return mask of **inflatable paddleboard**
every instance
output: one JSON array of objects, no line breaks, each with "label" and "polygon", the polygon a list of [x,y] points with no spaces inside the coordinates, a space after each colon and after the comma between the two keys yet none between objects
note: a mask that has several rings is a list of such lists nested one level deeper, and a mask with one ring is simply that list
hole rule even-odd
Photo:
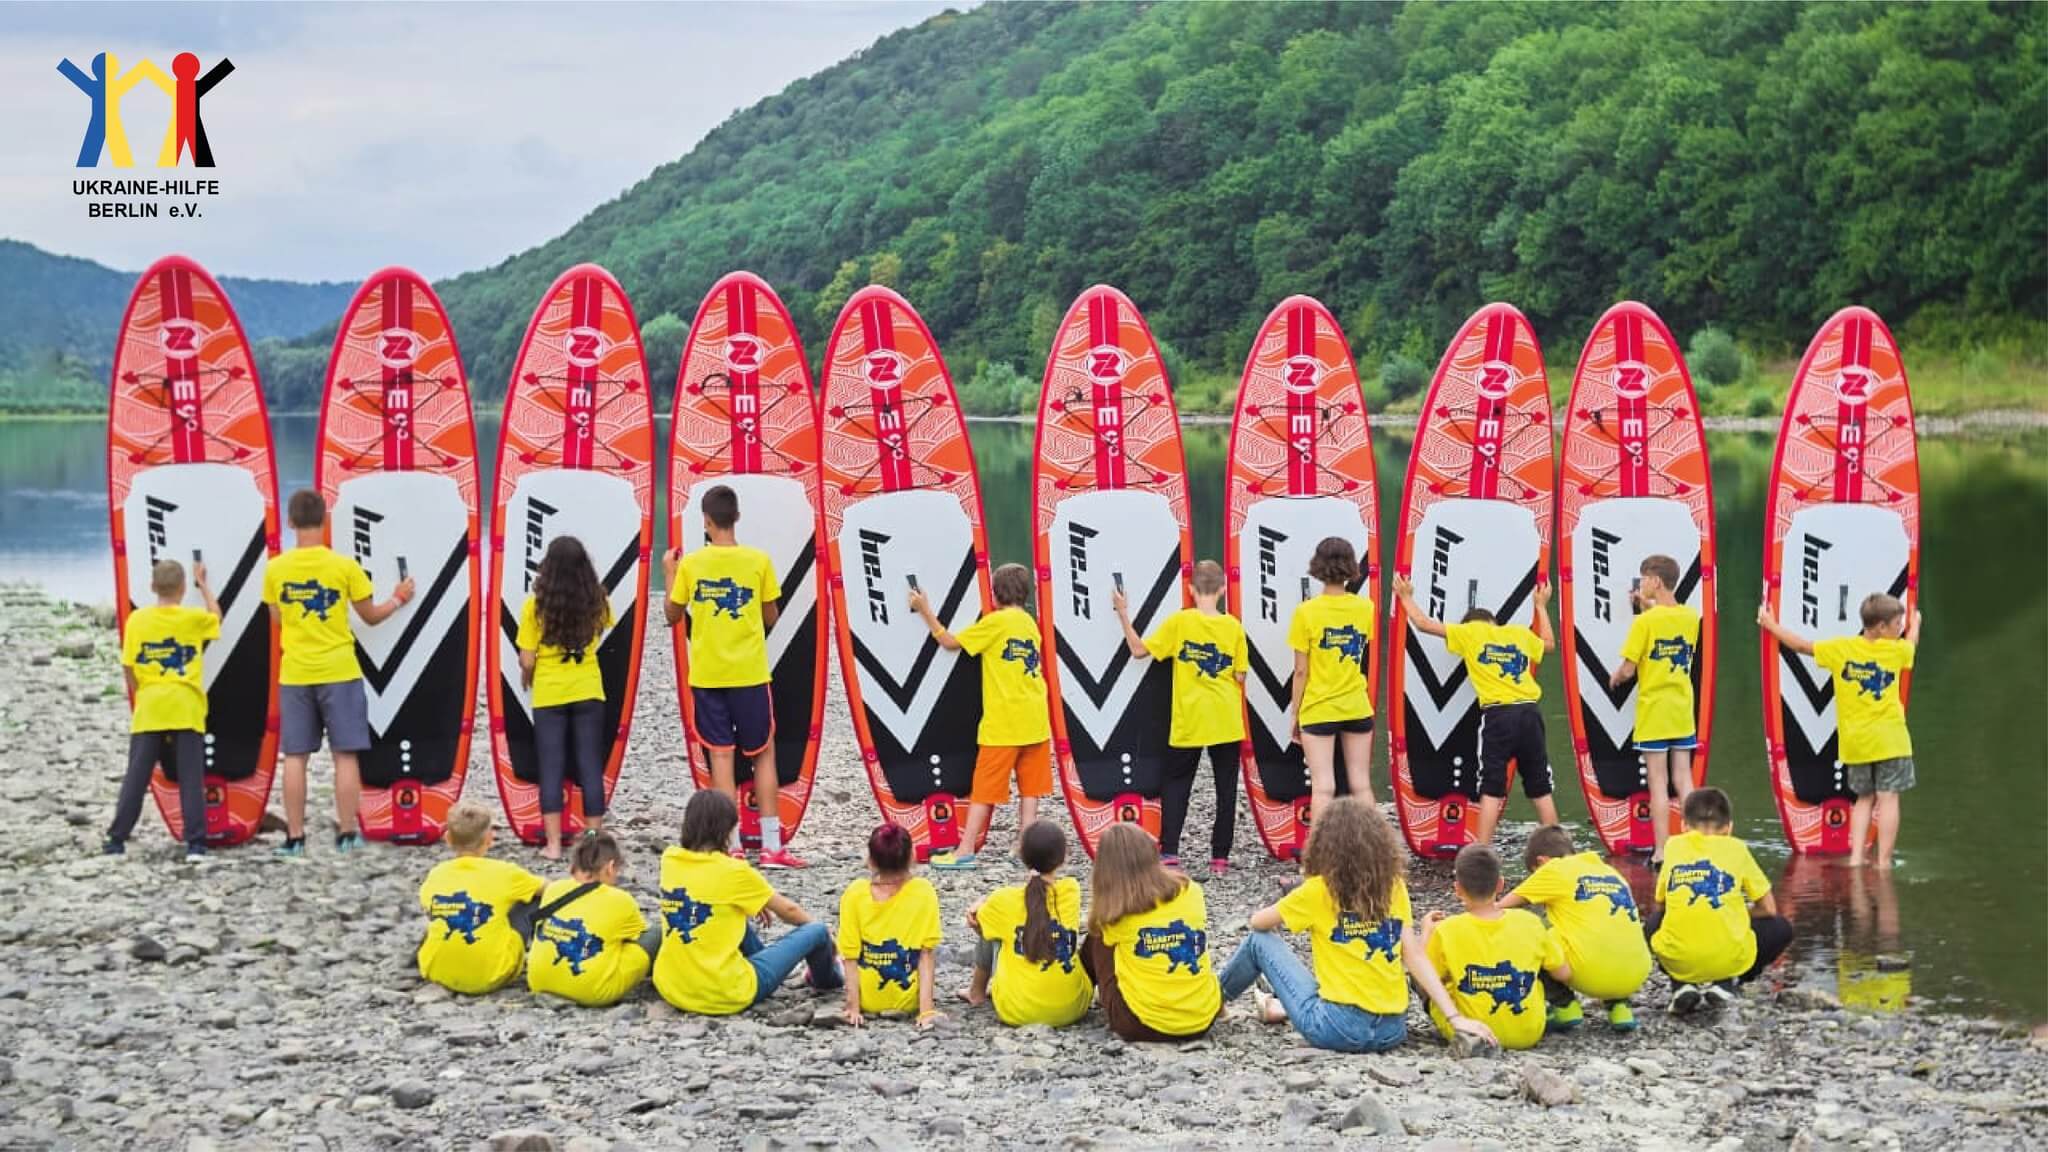
[{"label": "inflatable paddleboard", "polygon": [[1099,285],[1086,290],[1071,306],[1052,343],[1038,408],[1033,478],[1037,604],[1052,711],[1054,754],[1073,824],[1090,856],[1104,828],[1116,821],[1139,823],[1156,836],[1171,716],[1172,668],[1164,662],[1133,660],[1111,601],[1117,586],[1126,590],[1132,624],[1142,636],[1187,604],[1193,556],[1185,465],[1177,415],[1157,345],[1137,308],[1115,288]]},{"label": "inflatable paddleboard", "polygon": [[971,445],[949,374],[928,328],[903,297],[873,285],[854,294],[838,317],[824,359],[823,504],[832,610],[850,711],[868,778],[884,817],[911,832],[919,858],[959,846],[976,753],[982,691],[976,662],[939,646],[907,602],[909,587],[922,587],[942,625],[957,633],[978,619],[991,603],[980,489]]},{"label": "inflatable paddleboard", "polygon": [[1611,308],[1596,324],[1581,354],[1567,411],[1558,498],[1562,667],[1575,759],[1593,823],[1609,853],[1650,855],[1655,849],[1653,819],[1665,819],[1672,833],[1681,830],[1679,806],[1672,800],[1663,814],[1652,814],[1643,759],[1633,743],[1638,678],[1615,690],[1608,686],[1636,613],[1630,599],[1643,559],[1657,553],[1676,559],[1682,576],[1674,596],[1701,614],[1701,637],[1692,664],[1699,744],[1691,763],[1694,785],[1704,782],[1710,745],[1717,625],[1713,506],[1705,437],[1690,377],[1676,340],[1652,310],[1630,301]]},{"label": "inflatable paddleboard", "polygon": [[[1552,444],[1547,380],[1537,339],[1526,318],[1509,304],[1494,303],[1479,310],[1458,331],[1437,368],[1419,420],[1406,477],[1395,569],[1415,584],[1417,600],[1432,618],[1455,623],[1472,607],[1488,608],[1502,622],[1534,623],[1533,587],[1546,578],[1552,502]],[[1443,640],[1412,631],[1399,610],[1389,612],[1389,729],[1394,797],[1404,833],[1414,852],[1427,857],[1449,857],[1471,839],[1480,784],[1479,745],[1480,709],[1460,659],[1449,654]]]},{"label": "inflatable paddleboard", "polygon": [[[781,786],[778,818],[786,841],[798,831],[814,786],[825,696],[828,636],[823,615],[824,570],[817,557],[822,536],[818,418],[809,371],[793,320],[768,284],[749,272],[734,272],[716,282],[699,308],[679,368],[672,421],[668,498],[670,539],[687,553],[705,545],[700,502],[704,491],[721,483],[735,490],[741,505],[738,539],[771,555],[783,591],[778,619],[767,635],[772,682],[776,774]],[[673,630],[678,689],[696,787],[711,787],[707,752],[697,740],[689,682],[686,623]],[[759,812],[751,787],[753,759],[737,754],[734,773],[741,786],[741,838],[750,848],[759,845]]]},{"label": "inflatable paddleboard", "polygon": [[373,744],[360,758],[363,787],[360,822],[366,837],[408,843],[436,842],[466,777],[473,725],[482,598],[475,433],[469,394],[452,328],[437,296],[423,279],[407,269],[389,268],[375,274],[355,293],[337,333],[324,390],[313,484],[329,502],[330,546],[358,561],[383,595],[408,575],[415,581],[416,598],[376,626],[354,621],[357,655],[365,679]]},{"label": "inflatable paddleboard", "polygon": [[[488,693],[497,784],[509,821],[522,840],[537,844],[543,839],[529,690],[521,683],[515,640],[519,612],[550,541],[561,534],[581,540],[610,596],[612,621],[596,651],[605,684],[605,786],[610,797],[625,753],[639,674],[652,547],[654,431],[645,360],[635,316],[622,288],[605,269],[587,263],[564,271],[544,296],[524,337],[506,396],[496,472],[490,603],[495,610],[498,635],[489,646]],[[562,827],[565,838],[581,830],[581,803],[575,784],[567,782]]]},{"label": "inflatable paddleboard", "polygon": [[188,570],[187,605],[203,603],[190,578],[193,561],[204,562],[222,610],[221,635],[202,652],[208,707],[205,764],[164,764],[151,778],[151,791],[175,841],[185,839],[175,773],[204,773],[208,843],[231,846],[251,838],[260,826],[275,771],[277,636],[262,599],[265,564],[279,549],[274,453],[264,402],[245,333],[218,284],[196,263],[180,255],[158,260],[141,276],[124,315],[112,370],[107,459],[117,614],[124,630],[131,610],[155,603],[150,570],[159,559],[175,559]]},{"label": "inflatable paddleboard", "polygon": [[[1916,432],[1905,370],[1895,341],[1883,321],[1867,309],[1852,306],[1837,313],[1818,331],[1799,365],[1781,423],[1766,504],[1763,598],[1787,628],[1816,640],[1861,632],[1859,605],[1868,594],[1885,591],[1903,600],[1909,613],[1918,607],[1920,493]],[[1832,678],[1809,659],[1795,654],[1763,636],[1763,690],[1766,738],[1773,786],[1788,841],[1799,854],[1838,855],[1849,853],[1849,814],[1854,801],[1839,761]],[[1909,672],[1898,686],[1903,701],[1909,688]]]},{"label": "inflatable paddleboard", "polygon": [[[1285,300],[1268,316],[1252,346],[1241,381],[1231,432],[1224,544],[1230,609],[1246,627],[1252,672],[1246,681],[1247,733],[1243,764],[1247,795],[1260,837],[1278,859],[1295,859],[1304,848],[1309,826],[1310,786],[1300,747],[1294,744],[1291,688],[1294,654],[1287,637],[1294,610],[1306,597],[1319,593],[1305,574],[1319,541],[1337,535],[1353,542],[1365,574],[1359,593],[1380,604],[1376,473],[1367,414],[1347,340],[1333,315],[1317,301],[1300,295]],[[1378,689],[1378,635],[1366,657],[1372,687]],[[1340,794],[1347,790],[1340,747],[1336,777]]]}]

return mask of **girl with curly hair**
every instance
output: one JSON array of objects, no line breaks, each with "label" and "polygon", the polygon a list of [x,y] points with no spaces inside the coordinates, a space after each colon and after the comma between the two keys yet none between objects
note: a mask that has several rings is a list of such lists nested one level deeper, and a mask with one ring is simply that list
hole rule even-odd
[{"label": "girl with curly hair", "polygon": [[608,597],[582,543],[573,536],[560,536],[551,541],[535,577],[532,592],[522,604],[516,638],[523,684],[530,690],[545,842],[543,857],[560,860],[565,779],[573,779],[580,794],[584,825],[591,829],[601,828],[606,809],[603,754],[605,695],[597,649],[612,621]]}]

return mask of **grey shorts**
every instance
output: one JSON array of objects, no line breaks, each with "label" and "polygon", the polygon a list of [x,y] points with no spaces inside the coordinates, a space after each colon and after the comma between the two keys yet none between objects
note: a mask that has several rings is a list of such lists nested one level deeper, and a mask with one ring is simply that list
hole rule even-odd
[{"label": "grey shorts", "polygon": [[1913,758],[1905,757],[1860,764],[1845,765],[1847,787],[1859,797],[1877,792],[1901,793],[1914,787],[1916,781]]},{"label": "grey shorts", "polygon": [[358,679],[317,685],[280,685],[279,700],[281,751],[286,756],[310,755],[320,749],[324,731],[330,750],[337,752],[360,752],[370,750],[372,739],[367,714],[367,697],[363,680]]}]

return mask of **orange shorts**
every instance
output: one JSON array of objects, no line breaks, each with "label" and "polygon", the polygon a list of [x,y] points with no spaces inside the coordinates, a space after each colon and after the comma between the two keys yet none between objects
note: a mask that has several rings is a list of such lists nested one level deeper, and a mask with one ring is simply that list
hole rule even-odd
[{"label": "orange shorts", "polygon": [[1049,740],[1026,746],[984,746],[979,749],[975,766],[970,802],[976,804],[1001,805],[1010,802],[1009,782],[1014,770],[1019,792],[1024,798],[1043,798],[1052,795],[1052,776]]}]

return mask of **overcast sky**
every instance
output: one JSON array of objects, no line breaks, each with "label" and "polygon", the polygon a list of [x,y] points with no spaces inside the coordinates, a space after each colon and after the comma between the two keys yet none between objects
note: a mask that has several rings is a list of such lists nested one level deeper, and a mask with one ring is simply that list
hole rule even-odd
[{"label": "overcast sky", "polygon": [[[632,4],[0,5],[0,73],[8,111],[0,117],[0,235],[132,271],[170,250],[187,252],[221,274],[352,281],[385,264],[406,264],[434,278],[482,267],[552,237],[665,162],[681,156],[730,114],[851,55],[887,33],[964,2],[862,0],[842,3]],[[88,99],[56,70],[64,57],[86,70],[101,50],[115,53],[123,71],[145,56],[169,73],[174,54],[191,50],[208,69],[225,54],[236,69],[201,105],[216,168],[156,169],[169,103],[147,83],[126,97],[122,112],[136,167],[74,168],[87,121]],[[87,177],[217,177],[223,190],[197,221],[90,219],[71,182]]]}]

